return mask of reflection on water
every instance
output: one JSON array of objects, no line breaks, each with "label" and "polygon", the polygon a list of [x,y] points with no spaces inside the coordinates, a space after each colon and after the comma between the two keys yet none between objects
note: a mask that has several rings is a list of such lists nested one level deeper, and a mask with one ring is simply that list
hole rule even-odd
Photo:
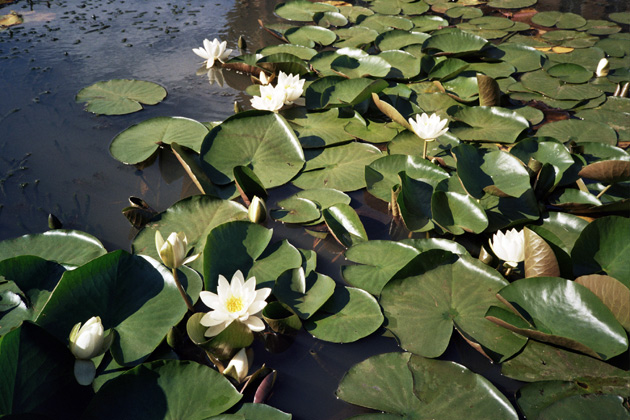
[{"label": "reflection on water", "polygon": [[[190,0],[185,2],[112,0],[102,1],[65,0],[32,3],[21,0],[0,9],[0,15],[15,10],[24,15],[25,24],[0,33],[0,240],[47,230],[47,213],[53,213],[68,227],[82,230],[97,236],[109,250],[129,247],[134,231],[121,212],[130,196],[139,196],[159,212],[196,191],[171,153],[159,153],[156,164],[141,168],[123,165],[108,155],[109,143],[116,134],[130,126],[156,116],[183,116],[202,121],[220,121],[232,114],[234,101],[249,105],[249,97],[241,91],[250,84],[250,77],[226,70],[199,71],[200,59],[190,50],[201,45],[204,38],[226,40],[236,55],[239,35],[245,37],[249,52],[279,42],[259,27],[257,19],[270,23],[279,21],[271,12],[279,0]],[[256,344],[256,365],[264,363],[281,371],[270,404],[293,414],[295,419],[343,419],[362,410],[337,400],[334,395],[338,382],[349,367],[373,354],[398,350],[393,339],[374,336],[353,344],[339,345],[315,341],[304,332],[287,351],[275,354],[265,352],[261,343]],[[82,104],[74,103],[74,96],[80,89],[97,81],[114,78],[137,78],[159,83],[167,89],[168,96],[164,102],[128,116],[95,116],[84,111]],[[342,248],[332,241],[318,241],[300,229],[270,222],[278,237],[288,237],[295,246],[318,251],[318,271],[339,280],[339,264],[343,261]],[[546,0],[538,5],[539,10],[565,10],[599,20],[614,11],[629,10],[628,0]],[[385,208],[370,197],[355,192],[353,204],[374,239],[387,238],[389,226]],[[445,357],[463,362],[492,380],[499,379],[498,371],[456,336]],[[293,194],[291,188],[271,192],[273,201]],[[513,383],[499,384],[513,390]]]}]

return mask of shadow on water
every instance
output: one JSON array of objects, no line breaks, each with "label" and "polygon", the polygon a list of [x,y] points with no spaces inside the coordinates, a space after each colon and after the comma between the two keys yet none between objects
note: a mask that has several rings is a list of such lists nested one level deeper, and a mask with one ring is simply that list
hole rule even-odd
[{"label": "shadow on water", "polygon": [[[121,164],[111,157],[108,150],[111,139],[123,129],[156,116],[183,116],[202,121],[221,121],[232,114],[234,101],[249,105],[249,97],[243,91],[250,83],[250,77],[227,71],[213,72],[199,71],[200,59],[190,51],[201,44],[204,38],[226,40],[237,55],[237,38],[244,36],[250,52],[278,41],[259,27],[257,19],[271,23],[279,21],[273,14],[273,7],[280,1],[266,0],[191,0],[184,2],[157,0],[142,2],[126,0],[61,0],[45,2],[18,1],[0,9],[1,14],[14,10],[24,15],[24,25],[0,33],[0,240],[47,230],[47,214],[54,213],[66,227],[83,230],[98,237],[109,250],[128,247],[135,232],[121,212],[130,196],[140,197],[160,212],[180,199],[197,192],[171,153],[160,153],[153,165],[141,168]],[[399,350],[394,339],[376,334],[352,344],[336,344],[317,341],[303,331],[286,351],[275,353],[265,351],[263,342],[255,342],[255,366],[264,363],[280,372],[269,404],[294,415],[294,419],[342,419],[366,411],[336,399],[334,392],[343,375],[351,366],[372,355]],[[86,112],[73,98],[80,89],[97,81],[116,78],[134,78],[153,81],[165,86],[168,97],[160,104],[126,116],[96,116]],[[297,247],[316,250],[318,254],[318,271],[338,280],[343,248],[331,240],[318,240],[301,229],[270,222],[277,238],[286,238]],[[501,377],[498,367],[470,348],[463,338],[455,333],[443,358],[460,362],[491,380],[508,395],[512,395],[518,384]],[[546,0],[537,6],[539,10],[557,10],[574,12],[593,19],[605,18],[611,12],[630,9],[626,0],[611,1]],[[376,240],[390,237],[390,226],[386,208],[366,193],[352,193],[353,205]],[[276,201],[291,195],[296,188],[288,187],[271,193],[271,200]]]}]

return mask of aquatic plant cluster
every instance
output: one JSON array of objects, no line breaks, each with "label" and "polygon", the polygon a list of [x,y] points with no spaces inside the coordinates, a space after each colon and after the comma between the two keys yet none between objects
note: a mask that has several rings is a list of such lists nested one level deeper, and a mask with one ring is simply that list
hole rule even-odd
[{"label": "aquatic plant cluster", "polygon": [[[353,366],[338,384],[337,398],[375,412],[352,419],[393,418],[487,419],[630,418],[630,349],[630,267],[625,258],[630,249],[630,157],[626,151],[630,137],[630,34],[630,13],[613,14],[610,21],[588,20],[570,13],[534,11],[535,0],[456,1],[372,0],[363,5],[295,0],[278,4],[274,12],[288,23],[261,26],[283,42],[230,58],[229,41],[207,40],[193,52],[204,59],[203,72],[239,71],[251,75],[251,111],[235,103],[235,114],[222,122],[201,122],[183,117],[155,117],[128,128],[111,140],[111,156],[128,165],[148,161],[160,148],[171,149],[200,192],[158,213],[136,198],[123,212],[138,231],[130,251],[107,251],[95,237],[80,231],[57,229],[0,242],[0,415],[30,413],[38,418],[132,419],[288,419],[292,416],[264,403],[279,372],[266,366],[249,373],[254,339],[286,341],[303,330],[325,342],[350,343],[387,330],[402,351],[375,355]],[[75,98],[94,114],[121,115],[159,104],[166,96],[166,88],[145,80],[109,80],[86,87]],[[302,229],[314,238],[338,242],[346,260],[338,279],[317,272],[317,252],[296,247],[264,225],[269,218]],[[460,364],[441,359],[456,333],[472,348],[501,367],[501,374],[524,383],[515,395],[504,395],[485,377]],[[375,238],[356,209],[355,190],[387,207],[388,238]],[[281,187],[298,191],[278,201],[269,190]]]}]

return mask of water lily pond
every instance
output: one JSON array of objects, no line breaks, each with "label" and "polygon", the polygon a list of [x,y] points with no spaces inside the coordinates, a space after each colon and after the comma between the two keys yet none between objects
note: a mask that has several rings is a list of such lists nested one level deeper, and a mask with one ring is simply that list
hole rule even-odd
[{"label": "water lily pond", "polygon": [[630,419],[630,266],[625,259],[630,250],[630,11],[626,2],[538,2],[531,0],[214,1],[0,1],[0,291],[0,415],[17,419],[305,419]]}]

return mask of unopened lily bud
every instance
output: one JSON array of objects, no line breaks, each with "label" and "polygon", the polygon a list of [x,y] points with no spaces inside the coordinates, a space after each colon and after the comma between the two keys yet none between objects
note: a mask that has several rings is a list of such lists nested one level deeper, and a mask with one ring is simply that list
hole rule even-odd
[{"label": "unopened lily bud", "polygon": [[82,327],[80,322],[75,325],[72,330],[69,337],[70,345],[70,349],[72,353],[77,359],[88,360],[102,353],[105,341],[104,334],[104,328],[99,317],[91,317]]},{"label": "unopened lily bud", "polygon": [[249,370],[249,361],[246,350],[243,347],[231,360],[223,372],[223,375],[228,376],[234,379],[239,383],[243,382]]},{"label": "unopened lily bud", "polygon": [[608,75],[609,71],[609,62],[606,58],[602,58],[599,62],[596,71],[596,76],[599,77],[603,77]]},{"label": "unopened lily bud", "polygon": [[255,196],[252,200],[248,209],[248,217],[251,222],[256,223],[261,223],[265,221],[266,217],[267,210],[264,201],[257,196]]},{"label": "unopened lily bud", "polygon": [[178,233],[172,232],[165,242],[159,231],[156,231],[156,248],[164,264],[168,267],[174,269],[193,261],[200,255],[198,254],[186,258],[187,249],[187,239],[185,233],[181,232]]}]

